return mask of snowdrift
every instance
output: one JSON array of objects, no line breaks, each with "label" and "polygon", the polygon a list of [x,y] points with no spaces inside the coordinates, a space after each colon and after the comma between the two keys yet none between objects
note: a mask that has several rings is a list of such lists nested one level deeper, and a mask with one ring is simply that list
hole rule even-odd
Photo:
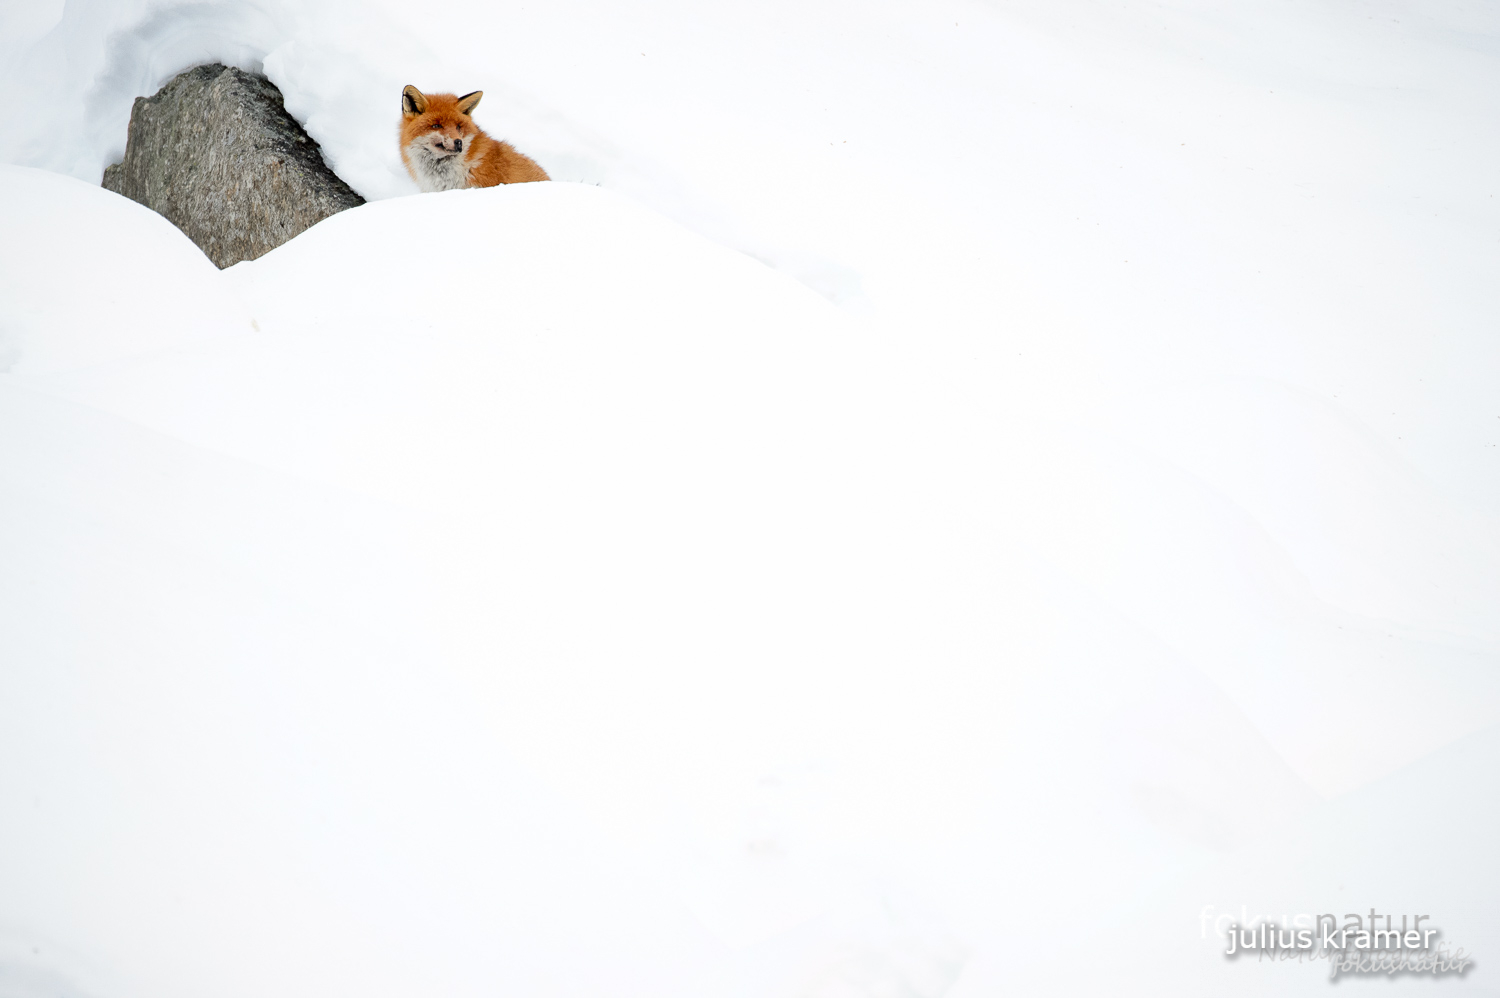
[{"label": "snowdrift", "polygon": [[[1500,529],[1495,518],[1490,176],[1493,24],[1460,4],[1376,14],[1363,7],[817,6],[467,8],[462,39],[369,3],[144,5],[123,1],[4,12],[8,123],[55,96],[66,141],[7,127],[0,165],[0,990],[27,995],[412,994],[901,995],[1299,993],[1325,989],[1326,968],[1222,960],[1218,917],[1378,909],[1427,913],[1482,961],[1495,931],[1492,787],[1500,764]],[[93,185],[134,97],[197,59],[265,69],[347,179],[376,201],[327,220],[264,257],[219,273],[164,220]],[[404,83],[488,91],[481,121],[572,182],[404,198],[388,108]],[[1443,988],[1483,990],[1483,964]]]}]

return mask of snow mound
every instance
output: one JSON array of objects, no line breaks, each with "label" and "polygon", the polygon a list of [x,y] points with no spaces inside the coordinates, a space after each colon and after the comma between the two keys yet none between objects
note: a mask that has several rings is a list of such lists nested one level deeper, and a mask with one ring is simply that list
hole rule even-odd
[{"label": "snow mound", "polygon": [[230,336],[250,331],[249,320],[211,262],[176,227],[151,210],[101,188],[46,171],[0,165],[0,227],[8,236],[0,242],[0,370],[33,375],[104,364],[194,339]]},{"label": "snow mound", "polygon": [[816,386],[849,380],[842,371],[860,366],[837,311],[805,288],[746,257],[717,246],[616,195],[588,186],[551,183],[449,193],[375,203],[336,215],[262,258],[224,272],[261,332],[228,352],[214,347],[141,361],[130,373],[88,374],[51,382],[61,391],[157,428],[264,464],[431,507],[490,502],[507,448],[528,448],[531,435],[566,454],[555,434],[570,431],[577,446],[596,453],[609,442],[621,452],[697,441],[698,461],[722,462],[723,444],[755,428],[794,443],[815,420],[809,413],[834,398]]}]

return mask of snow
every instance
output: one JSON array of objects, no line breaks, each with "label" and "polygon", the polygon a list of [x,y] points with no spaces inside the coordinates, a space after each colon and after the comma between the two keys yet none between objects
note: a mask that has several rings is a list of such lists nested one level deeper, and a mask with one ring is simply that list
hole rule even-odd
[{"label": "snow", "polygon": [[[128,199],[39,170],[5,167],[5,179],[12,192],[0,203],[0,226],[8,236],[0,245],[0,293],[6,305],[4,325],[0,327],[0,372],[40,374],[107,364],[199,337],[222,337],[249,330],[249,320],[211,262],[166,219]],[[59,226],[58,205],[69,205],[69,216],[87,220],[91,237],[81,245]],[[169,286],[161,281],[163,271],[174,275]]]},{"label": "snow", "polygon": [[[1325,988],[1326,968],[1223,960],[1205,912],[1421,911],[1481,961],[1449,989],[1483,992],[1494,908],[1500,571],[1495,100],[1500,27],[1488,5],[1461,3],[788,3],[460,4],[441,18],[393,3],[71,1],[0,8],[0,692],[0,995],[412,994],[877,995],[1298,993]],[[367,205],[332,217],[264,257],[220,272],[160,216],[96,186],[122,149],[131,100],[211,58],[266,72]],[[486,93],[478,121],[542,163],[559,183],[417,196],[395,153],[395,108],[404,85]]]}]

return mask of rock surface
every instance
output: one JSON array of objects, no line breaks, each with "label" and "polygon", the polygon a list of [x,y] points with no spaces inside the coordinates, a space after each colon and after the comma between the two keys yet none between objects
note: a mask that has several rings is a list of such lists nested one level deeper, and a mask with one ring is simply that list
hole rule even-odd
[{"label": "rock surface", "polygon": [[365,201],[329,169],[317,144],[285,110],[282,93],[264,77],[214,63],[180,73],[152,97],[135,99],[124,160],[106,169],[102,185],[153,209],[177,225],[220,268],[260,256],[328,216]]}]

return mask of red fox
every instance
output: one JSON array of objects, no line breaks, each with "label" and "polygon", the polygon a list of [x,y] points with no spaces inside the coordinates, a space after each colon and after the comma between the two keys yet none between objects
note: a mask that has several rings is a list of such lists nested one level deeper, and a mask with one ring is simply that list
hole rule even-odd
[{"label": "red fox", "polygon": [[403,162],[421,190],[429,192],[523,182],[544,181],[551,179],[540,166],[505,142],[491,139],[469,117],[483,95],[481,90],[459,97],[449,94],[425,95],[409,84],[404,89],[402,99],[403,118],[400,129],[400,150]]}]

